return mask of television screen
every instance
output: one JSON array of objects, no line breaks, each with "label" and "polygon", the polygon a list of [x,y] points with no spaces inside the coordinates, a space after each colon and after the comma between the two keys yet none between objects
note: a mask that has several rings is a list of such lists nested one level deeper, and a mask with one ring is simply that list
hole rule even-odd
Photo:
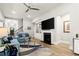
[{"label": "television screen", "polygon": [[49,18],[51,19],[48,19],[44,21],[42,21],[42,30],[45,30],[54,29],[54,18]]}]

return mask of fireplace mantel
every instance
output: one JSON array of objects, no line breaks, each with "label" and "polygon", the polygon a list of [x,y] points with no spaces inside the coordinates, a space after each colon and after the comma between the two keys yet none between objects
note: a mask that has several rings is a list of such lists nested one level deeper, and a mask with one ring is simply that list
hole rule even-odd
[{"label": "fireplace mantel", "polygon": [[54,32],[56,31],[52,30],[46,30],[42,31],[42,41],[44,41],[44,33],[50,33],[51,35],[51,44],[54,44],[54,40],[55,36],[54,35],[55,33]]}]

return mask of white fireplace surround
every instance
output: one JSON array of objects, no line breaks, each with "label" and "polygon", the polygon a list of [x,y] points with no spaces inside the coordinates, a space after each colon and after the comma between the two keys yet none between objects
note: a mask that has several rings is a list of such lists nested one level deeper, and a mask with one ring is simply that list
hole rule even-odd
[{"label": "white fireplace surround", "polygon": [[55,31],[53,30],[45,30],[43,31],[42,32],[42,41],[44,41],[44,33],[51,33],[51,44],[54,44],[55,40]]}]

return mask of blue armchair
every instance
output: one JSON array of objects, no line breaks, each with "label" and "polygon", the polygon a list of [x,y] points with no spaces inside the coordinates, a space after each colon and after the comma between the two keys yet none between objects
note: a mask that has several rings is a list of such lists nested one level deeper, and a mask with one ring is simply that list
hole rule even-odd
[{"label": "blue armchair", "polygon": [[18,39],[19,43],[24,43],[25,45],[25,43],[30,41],[30,37],[28,33],[23,32],[19,32],[21,33],[18,33]]}]

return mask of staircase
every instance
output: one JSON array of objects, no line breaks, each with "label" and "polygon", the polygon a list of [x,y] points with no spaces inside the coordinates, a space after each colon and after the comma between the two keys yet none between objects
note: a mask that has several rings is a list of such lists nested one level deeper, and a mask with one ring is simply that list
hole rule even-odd
[{"label": "staircase", "polygon": [[23,32],[23,26],[20,26],[16,31],[15,29],[15,34],[18,34],[19,32]]}]

